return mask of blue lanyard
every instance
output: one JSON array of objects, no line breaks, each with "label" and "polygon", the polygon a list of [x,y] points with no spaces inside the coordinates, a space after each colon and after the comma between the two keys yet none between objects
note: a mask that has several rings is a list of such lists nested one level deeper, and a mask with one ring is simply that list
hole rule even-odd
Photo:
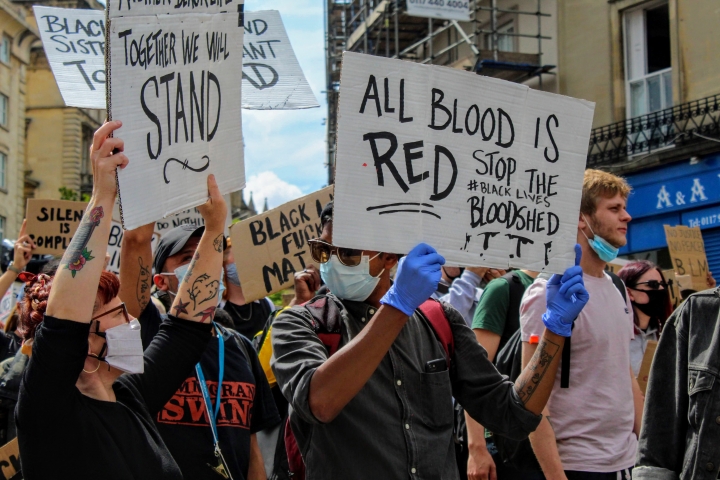
[{"label": "blue lanyard", "polygon": [[221,332],[215,323],[214,326],[219,344],[219,369],[218,382],[215,406],[213,411],[212,403],[205,379],[200,363],[196,364],[196,371],[212,430],[216,446],[219,442],[216,422],[221,403],[221,399],[222,385],[224,373],[224,340]]}]

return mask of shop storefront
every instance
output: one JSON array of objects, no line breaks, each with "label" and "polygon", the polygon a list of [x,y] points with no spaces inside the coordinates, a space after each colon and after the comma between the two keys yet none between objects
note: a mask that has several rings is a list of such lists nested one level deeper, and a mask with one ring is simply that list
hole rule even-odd
[{"label": "shop storefront", "polygon": [[[716,277],[720,277],[720,154],[714,154],[701,158],[697,158],[625,176],[634,190],[628,201],[628,210],[634,219],[629,223],[628,236],[628,243],[619,254],[636,258],[649,258],[664,264],[668,259],[666,242],[663,225],[685,225],[691,227],[697,226],[701,228],[707,254],[709,267]],[[663,268],[670,268],[669,264],[665,264]]]}]

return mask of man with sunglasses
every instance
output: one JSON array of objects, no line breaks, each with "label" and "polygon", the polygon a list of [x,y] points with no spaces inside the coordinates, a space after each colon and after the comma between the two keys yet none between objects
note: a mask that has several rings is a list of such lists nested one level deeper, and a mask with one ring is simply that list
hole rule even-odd
[{"label": "man with sunglasses", "polygon": [[[575,321],[562,364],[540,426],[529,438],[538,461],[546,478],[556,480],[630,480],[642,415],[643,397],[631,368],[630,355],[630,342],[633,336],[632,308],[621,280],[604,272],[608,261],[612,261],[626,241],[628,222],[632,219],[625,208],[630,189],[624,179],[606,172],[588,169],[584,176],[577,236],[577,241],[582,247],[581,271],[591,299]],[[541,333],[544,327],[542,319],[548,281],[540,276],[527,288],[520,309],[523,366],[527,363],[538,348],[530,341],[532,335]]]},{"label": "man with sunglasses", "polygon": [[[496,431],[521,439],[536,428],[554,380],[565,336],[569,335],[572,322],[587,301],[579,266],[571,267],[562,277],[554,275],[545,319],[548,326],[536,356],[514,386],[498,373],[460,314],[448,304],[441,305],[453,337],[453,349],[449,359],[428,321],[416,309],[436,291],[444,259],[430,245],[419,244],[401,261],[393,284],[389,273],[398,263],[398,254],[347,249],[332,245],[332,202],[321,213],[322,235],[309,243],[330,294],[281,312],[273,324],[272,339],[273,353],[272,366],[279,386],[291,405],[290,423],[305,465],[306,478],[317,480],[366,480],[413,478],[454,480],[459,477],[452,436],[454,396],[474,418]],[[338,337],[337,352],[330,356],[323,340],[328,341],[328,333],[317,333],[321,323]]]},{"label": "man with sunglasses", "polygon": [[[182,471],[185,478],[207,480],[230,478],[237,480],[266,480],[263,460],[256,436],[258,431],[274,426],[280,421],[268,383],[255,351],[248,339],[218,325],[196,369],[189,372],[185,381],[155,419],[159,431]],[[167,232],[159,242],[153,259],[151,248],[154,223],[127,232],[123,234],[120,270],[121,286],[120,295],[127,304],[129,312],[138,318],[142,326],[143,344],[147,345],[155,335],[164,319],[150,299],[150,288],[153,282],[172,297],[176,296],[183,277],[187,275],[191,260],[198,254],[197,246],[205,227],[182,225]],[[216,250],[223,253],[223,265],[231,299],[240,287],[228,274],[228,260],[234,268],[234,263],[222,236],[213,244]],[[224,287],[222,283],[185,286],[192,299],[205,296],[205,290],[218,289],[218,300],[212,309],[216,309]],[[208,393],[217,419],[214,426],[206,412],[205,394],[200,383],[208,384]],[[214,451],[214,431],[216,431],[225,461],[224,470],[220,469]],[[153,278],[151,267],[151,261],[156,272]],[[215,403],[220,392],[220,404]]]}]

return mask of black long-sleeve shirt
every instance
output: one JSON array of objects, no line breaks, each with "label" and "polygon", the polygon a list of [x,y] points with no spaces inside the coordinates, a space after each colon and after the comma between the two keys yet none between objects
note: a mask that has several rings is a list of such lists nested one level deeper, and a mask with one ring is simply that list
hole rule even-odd
[{"label": "black long-sleeve shirt", "polygon": [[173,480],[184,478],[161,438],[153,419],[183,382],[188,372],[200,359],[211,336],[209,325],[180,320],[172,317],[160,327],[160,331],[146,350],[143,374],[123,374],[113,385],[117,402],[99,401],[83,395],[75,386],[87,356],[90,325],[46,316],[36,333],[31,358],[24,373],[16,413],[16,419],[23,475],[26,480],[70,478],[79,479],[144,479]]}]

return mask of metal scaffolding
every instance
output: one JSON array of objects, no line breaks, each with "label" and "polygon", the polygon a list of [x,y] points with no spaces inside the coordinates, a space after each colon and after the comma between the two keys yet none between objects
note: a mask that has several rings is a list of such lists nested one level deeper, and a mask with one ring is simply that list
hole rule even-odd
[{"label": "metal scaffolding", "polygon": [[[343,51],[351,51],[430,64],[438,64],[461,68],[480,74],[517,82],[537,76],[541,87],[543,74],[551,74],[555,66],[542,64],[543,42],[552,38],[542,34],[542,18],[552,16],[542,10],[542,0],[530,0],[537,7],[534,11],[498,7],[499,0],[471,0],[470,5],[470,22],[464,22],[416,17],[407,14],[405,0],[325,0],[326,66],[326,92],[328,105],[327,130],[329,183],[333,183],[341,64]],[[537,33],[528,33],[501,31],[500,17],[509,15],[537,16]],[[501,48],[500,38],[516,42],[522,38],[537,39],[537,50],[531,53],[521,53]]]}]

